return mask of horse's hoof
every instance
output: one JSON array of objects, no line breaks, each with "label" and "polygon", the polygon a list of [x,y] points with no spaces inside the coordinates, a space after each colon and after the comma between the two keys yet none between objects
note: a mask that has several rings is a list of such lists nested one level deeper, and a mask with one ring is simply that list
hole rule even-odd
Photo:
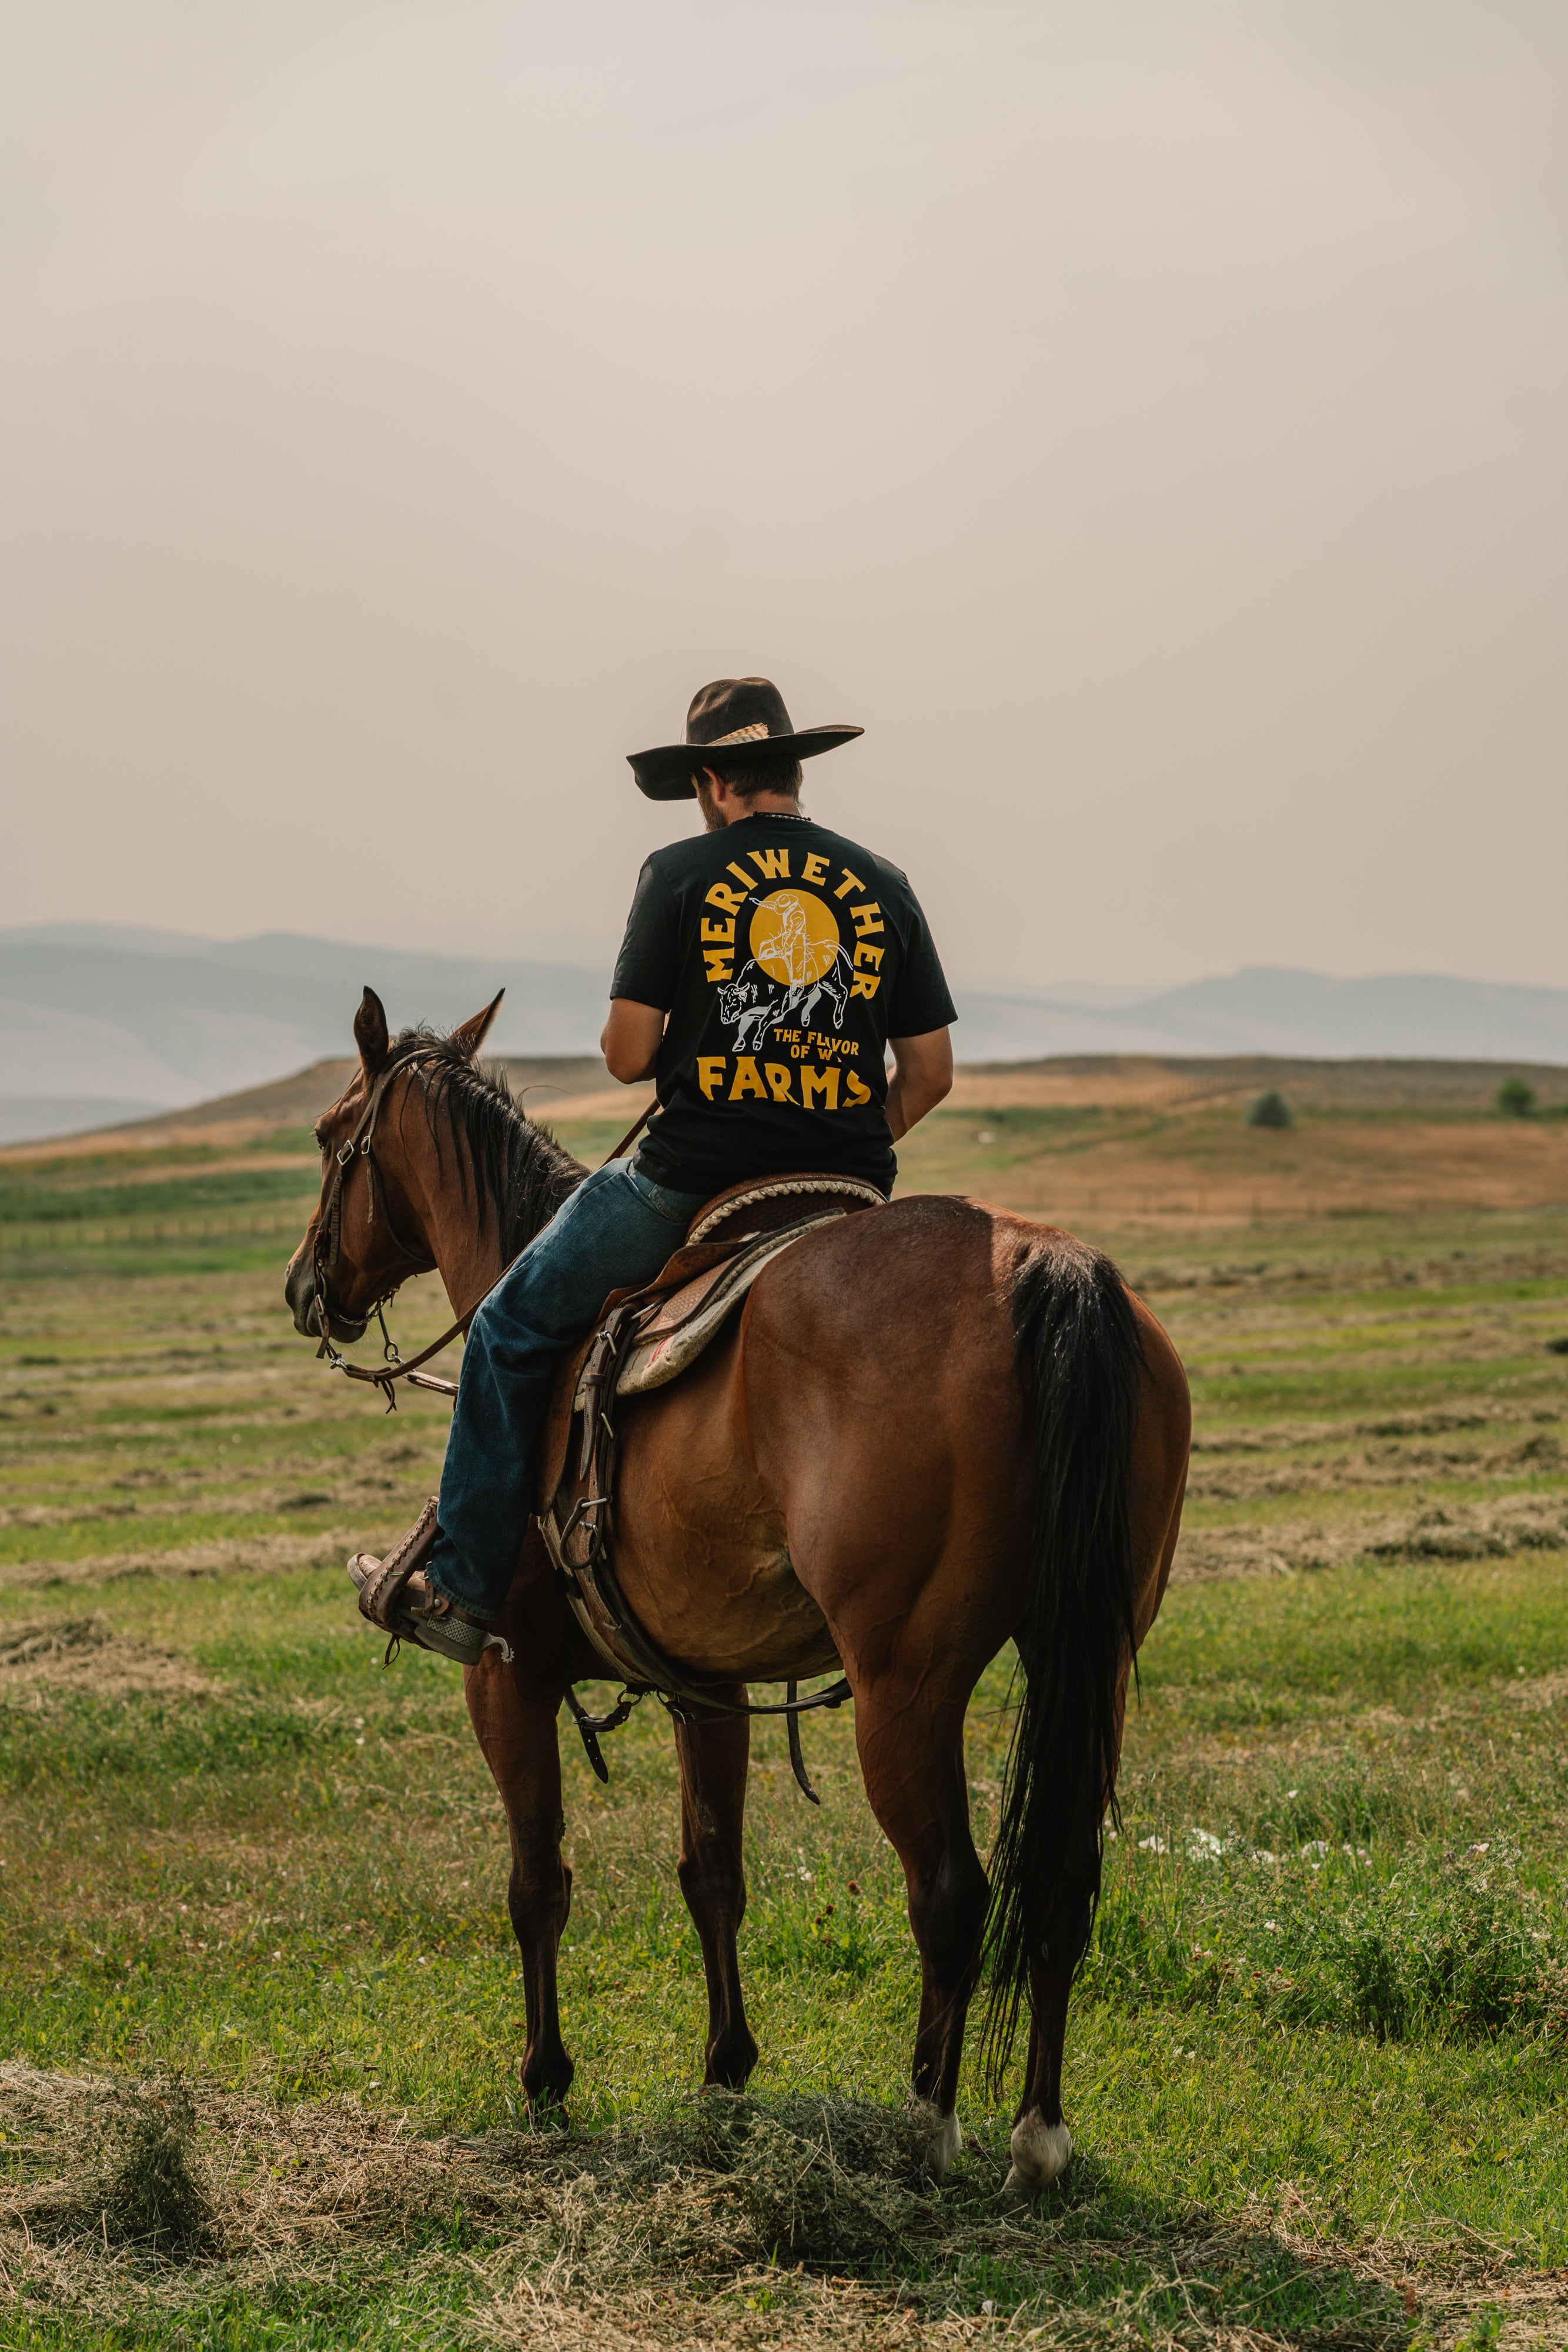
[{"label": "horse's hoof", "polygon": [[925,2128],[926,2134],[924,2164],[925,2171],[939,2183],[944,2179],[961,2147],[962,2136],[956,2110],[944,2118],[935,2103],[915,2098],[912,2104],[916,2119]]},{"label": "horse's hoof", "polygon": [[529,2086],[527,2055],[517,2061],[517,2074],[524,2109],[531,2127],[537,2129],[570,2129],[570,2126],[566,2101],[575,2070],[568,2059],[564,2077],[537,2082]]},{"label": "horse's hoof", "polygon": [[731,2029],[718,2038],[706,2054],[703,2090],[718,2089],[737,2094],[743,2091],[757,2063],[758,2053],[757,2042],[744,2027],[738,2032]]},{"label": "horse's hoof", "polygon": [[1035,2108],[1017,2124],[1011,2136],[1012,2164],[1002,2191],[1004,2202],[1027,2203],[1053,2183],[1065,2169],[1072,2151],[1071,2135],[1065,2124],[1046,2125]]}]

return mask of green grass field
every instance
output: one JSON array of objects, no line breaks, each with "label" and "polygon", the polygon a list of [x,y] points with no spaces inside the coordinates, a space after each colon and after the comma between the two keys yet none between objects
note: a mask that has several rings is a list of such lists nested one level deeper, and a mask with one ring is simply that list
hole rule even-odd
[{"label": "green grass field", "polygon": [[[848,1720],[817,1717],[805,1735],[821,1812],[797,1796],[779,1731],[756,1731],[744,1967],[762,2058],[747,2100],[700,2100],[701,1969],[676,1883],[674,1750],[651,1703],[611,1742],[608,1791],[564,1738],[574,1901],[562,1970],[566,2030],[579,2066],[570,2131],[529,2134],[515,2103],[522,1997],[505,1908],[506,1840],[452,1669],[406,1652],[389,1671],[354,1610],[343,1555],[400,1528],[438,1478],[446,1410],[415,1397],[394,1418],[319,1368],[284,1315],[279,1274],[315,1185],[281,1137],[248,1151],[0,1168],[0,1732],[1,2074],[0,2333],[25,2346],[947,2344],[1007,2334],[1057,2342],[1508,2346],[1568,2337],[1568,1209],[1228,1225],[1075,1222],[1113,1251],[1174,1333],[1193,1380],[1197,1442],[1178,1575],[1145,1654],[1103,1906],[1070,2031],[1068,2114],[1079,2151],[1061,2188],[1022,2216],[998,2208],[1008,2117],[965,2081],[966,2153],[939,2195],[919,2185],[901,2118],[916,1987],[897,1870],[862,1797]],[[939,1116],[909,1155],[910,1177],[1009,1194],[1006,1150],[976,1167],[974,1114]],[[1007,1738],[1005,1659],[971,1712],[971,1784],[985,1830]],[[1035,1120],[1024,1197],[1034,1206],[1085,1122]],[[404,1349],[445,1320],[427,1283],[397,1304]],[[1191,1154],[1191,1124],[1138,1114],[1141,1150]]]}]

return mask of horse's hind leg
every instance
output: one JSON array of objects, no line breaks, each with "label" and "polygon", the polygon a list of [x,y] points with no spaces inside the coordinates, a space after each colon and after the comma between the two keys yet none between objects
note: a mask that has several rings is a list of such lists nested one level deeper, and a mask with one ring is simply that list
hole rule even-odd
[{"label": "horse's hind leg", "polygon": [[[682,1830],[679,1871],[681,1887],[700,1940],[709,2001],[704,2085],[741,2088],[754,2067],[758,2051],[746,2017],[738,1965],[737,1933],[746,1907],[742,1837],[749,1747],[749,1719],[743,1715],[675,1723],[681,1780]],[[744,1701],[744,1687],[715,1691],[724,1700]]]},{"label": "horse's hind leg", "polygon": [[[1046,1905],[1042,1950],[1031,1958],[1029,1983],[1031,2025],[1024,2086],[1011,2137],[1012,2167],[1005,2189],[1009,2197],[1026,2200],[1050,2186],[1064,2169],[1071,2154],[1071,2137],[1062,2116],[1061,2085],[1063,2051],[1073,1975],[1090,1937],[1100,1865],[1101,1804],[1085,1790],[1078,1797],[1073,1836],[1064,1845],[1058,1882]],[[1141,1587],[1136,1630],[1140,1643],[1153,1623],[1169,1577],[1179,1529],[1185,1483],[1188,1424],[1184,1381],[1166,1422],[1174,1424],[1167,1473],[1163,1484],[1153,1480],[1154,1509],[1165,1509],[1164,1537],[1154,1544],[1145,1538],[1145,1556],[1154,1562]],[[1131,1666],[1123,1669],[1118,1699],[1118,1726],[1124,1723]],[[1152,1412],[1146,1424],[1152,1440],[1157,1426]],[[1169,1343],[1158,1333],[1159,1346],[1170,1356]]]},{"label": "horse's hind leg", "polygon": [[892,1675],[856,1693],[856,1738],[870,1801],[904,1870],[911,1926],[921,1961],[922,1992],[912,2073],[913,2094],[929,2111],[928,2168],[940,2179],[961,2144],[956,2101],[965,2026],[976,1979],[990,1889],[970,1832],[962,1744],[964,1699],[951,1695],[932,1701],[928,1684],[910,1685]]},{"label": "horse's hind leg", "polygon": [[1030,1975],[1030,2032],[1023,2089],[1011,2137],[1012,2163],[1004,2191],[1009,2198],[1026,2201],[1051,2185],[1065,2170],[1073,2144],[1061,2110],[1061,2070],[1071,1988],[1075,1970],[1088,1942],[1092,1927],[1097,1821],[1085,1806],[1079,1837],[1047,1906],[1042,1953],[1031,1958]]}]

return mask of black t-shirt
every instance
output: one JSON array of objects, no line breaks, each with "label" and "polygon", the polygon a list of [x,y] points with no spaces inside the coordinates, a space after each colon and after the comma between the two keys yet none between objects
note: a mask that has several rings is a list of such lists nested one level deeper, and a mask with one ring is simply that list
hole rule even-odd
[{"label": "black t-shirt", "polygon": [[745,1179],[807,1170],[860,1176],[891,1191],[896,1165],[885,1114],[887,1040],[926,1034],[952,1023],[956,1013],[924,916],[904,876],[885,860],[808,819],[768,811],[654,853],[643,867],[611,992],[669,1014],[656,1067],[660,1108],[640,1149],[638,1163],[655,1182],[708,1195]]}]

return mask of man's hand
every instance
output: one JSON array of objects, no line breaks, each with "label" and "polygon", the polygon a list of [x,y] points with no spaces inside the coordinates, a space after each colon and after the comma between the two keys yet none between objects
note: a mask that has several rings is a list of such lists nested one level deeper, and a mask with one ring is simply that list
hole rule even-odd
[{"label": "man's hand", "polygon": [[601,1050],[611,1075],[622,1084],[629,1085],[653,1076],[665,1022],[664,1013],[630,999],[612,999],[609,1016],[601,1038]]},{"label": "man's hand", "polygon": [[890,1041],[894,1065],[886,1099],[886,1117],[894,1140],[900,1139],[952,1089],[954,1069],[950,1031],[946,1027],[918,1036]]}]

